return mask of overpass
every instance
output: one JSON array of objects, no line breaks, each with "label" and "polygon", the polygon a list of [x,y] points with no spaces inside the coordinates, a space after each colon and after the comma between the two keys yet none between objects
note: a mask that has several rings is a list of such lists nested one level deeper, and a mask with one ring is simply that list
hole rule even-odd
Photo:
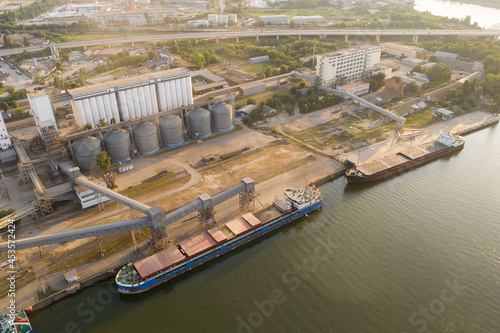
[{"label": "overpass", "polygon": [[[418,36],[463,36],[486,37],[494,37],[496,40],[500,35],[500,30],[416,30],[398,29],[390,30],[368,29],[289,29],[283,28],[282,30],[252,29],[233,31],[204,31],[182,32],[167,34],[160,34],[141,36],[135,36],[70,42],[58,43],[54,46],[59,49],[74,48],[92,46],[107,46],[124,44],[129,43],[168,41],[182,39],[201,39],[214,38],[217,42],[219,38],[230,38],[249,37],[256,37],[257,41],[261,37],[275,37],[279,39],[280,36],[298,36],[299,40],[303,36],[318,36],[322,38],[329,36],[342,36],[347,40],[349,36],[374,36],[378,42],[381,36],[412,36],[414,42],[418,42]],[[32,46],[0,50],[0,56],[21,54],[25,50],[28,52],[40,51],[50,45],[42,45],[40,46]]]}]

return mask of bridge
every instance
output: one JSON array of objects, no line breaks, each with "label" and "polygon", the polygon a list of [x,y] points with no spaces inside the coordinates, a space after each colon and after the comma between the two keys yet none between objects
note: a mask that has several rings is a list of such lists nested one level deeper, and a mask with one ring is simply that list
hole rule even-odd
[{"label": "bridge", "polygon": [[[367,29],[289,29],[283,28],[282,30],[252,29],[233,31],[203,31],[183,32],[167,34],[160,34],[141,36],[136,36],[80,41],[59,43],[55,44],[56,48],[61,49],[94,46],[108,46],[139,42],[156,42],[186,39],[201,39],[214,38],[217,43],[219,38],[234,38],[238,41],[238,37],[254,37],[258,40],[261,37],[275,37],[279,39],[280,36],[297,36],[300,38],[304,36],[318,36],[323,39],[329,36],[343,36],[347,41],[349,36],[372,36],[379,42],[381,36],[411,36],[416,44],[419,36],[451,36],[474,37],[493,37],[498,40],[500,33],[500,29],[479,30],[415,30],[399,29],[389,30]],[[0,56],[4,56],[20,54],[26,50],[28,52],[40,51],[50,45],[42,45],[40,46],[32,46],[0,50]]]}]

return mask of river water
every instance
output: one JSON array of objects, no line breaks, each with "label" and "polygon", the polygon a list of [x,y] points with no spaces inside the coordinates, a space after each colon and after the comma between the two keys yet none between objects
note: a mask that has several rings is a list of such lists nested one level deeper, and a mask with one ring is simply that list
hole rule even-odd
[{"label": "river water", "polygon": [[464,150],[372,185],[350,186],[341,178],[320,188],[324,198],[323,209],[185,275],[138,295],[118,295],[112,280],[90,287],[56,303],[31,318],[35,333],[56,332],[361,332],[500,332],[500,175],[499,168],[500,127],[496,126],[468,135]]},{"label": "river water", "polygon": [[461,19],[469,15],[471,16],[471,22],[478,22],[479,26],[484,28],[488,28],[500,22],[500,8],[485,7],[480,5],[452,1],[440,0],[415,0],[415,9],[422,11],[428,11],[435,15],[459,18]]}]

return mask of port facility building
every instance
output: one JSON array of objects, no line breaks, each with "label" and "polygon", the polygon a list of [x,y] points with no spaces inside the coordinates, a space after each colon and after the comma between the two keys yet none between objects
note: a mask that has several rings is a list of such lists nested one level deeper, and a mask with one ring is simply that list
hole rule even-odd
[{"label": "port facility building", "polygon": [[103,119],[109,124],[126,121],[193,104],[193,98],[190,71],[185,68],[178,68],[170,70],[146,74],[74,89],[69,91],[72,98],[71,103],[77,126],[81,127],[88,123],[93,128],[98,127],[99,120]]}]

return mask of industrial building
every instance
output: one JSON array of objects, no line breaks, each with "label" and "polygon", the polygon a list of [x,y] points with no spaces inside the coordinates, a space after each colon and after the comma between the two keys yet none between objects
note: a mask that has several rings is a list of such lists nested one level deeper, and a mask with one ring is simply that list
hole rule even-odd
[{"label": "industrial building", "polygon": [[15,162],[17,160],[17,156],[15,151],[13,148],[12,143],[10,138],[4,121],[2,116],[0,114],[0,161],[2,164],[11,162]]},{"label": "industrial building", "polygon": [[163,111],[189,105],[193,103],[190,73],[185,67],[161,72],[151,73],[129,78],[74,89],[69,91],[72,97],[71,103],[77,126],[82,127],[88,123],[93,128],[99,126],[99,122],[102,118],[109,125],[156,114]]},{"label": "industrial building", "polygon": [[368,75],[371,70],[380,62],[381,50],[381,46],[367,44],[359,46],[322,54],[317,55],[317,63],[316,68],[320,81],[320,85],[330,87],[336,84],[358,80]]},{"label": "industrial building", "polygon": [[433,54],[435,55],[440,59],[457,60],[459,55],[455,53],[445,52],[441,51],[437,51]]},{"label": "industrial building", "polygon": [[311,24],[315,24],[322,23],[324,19],[322,16],[293,16],[291,19],[291,21],[296,23],[298,25]]},{"label": "industrial building", "polygon": [[357,96],[365,94],[369,92],[369,82],[359,81],[350,84],[339,86],[337,86],[337,89],[340,90],[345,91],[352,94]]},{"label": "industrial building", "polygon": [[408,45],[396,43],[382,43],[382,51],[395,56],[399,57],[401,56],[419,58],[427,58],[427,52],[424,48]]},{"label": "industrial building", "polygon": [[289,20],[287,15],[265,15],[263,16],[259,16],[257,20],[262,21],[266,24],[289,24]]}]

